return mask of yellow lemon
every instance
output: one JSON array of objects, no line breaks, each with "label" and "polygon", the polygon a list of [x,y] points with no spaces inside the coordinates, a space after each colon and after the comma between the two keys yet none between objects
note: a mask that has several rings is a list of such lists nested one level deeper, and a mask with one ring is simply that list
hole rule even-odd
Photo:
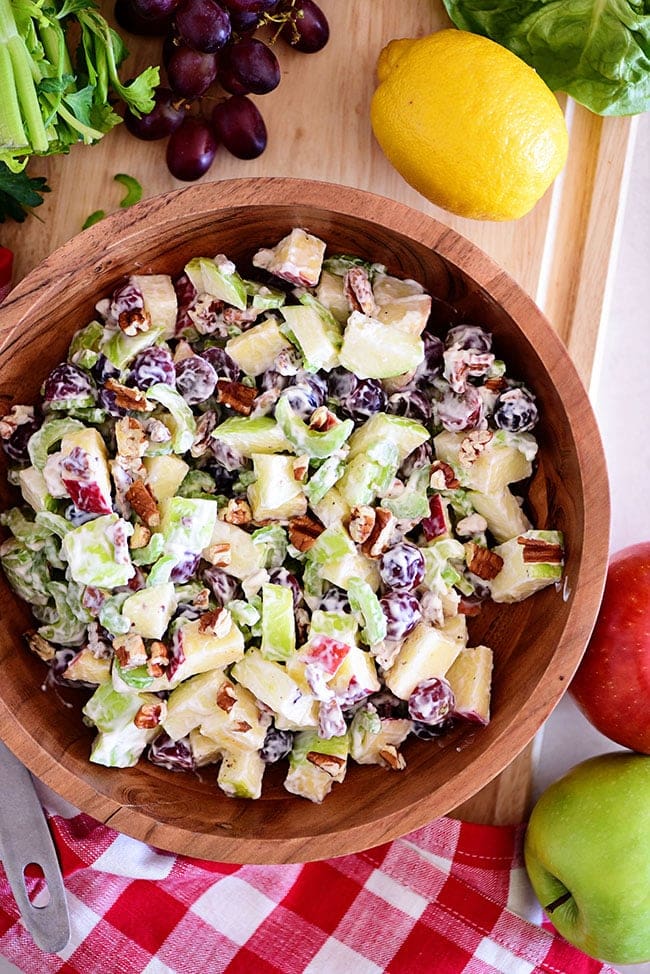
[{"label": "yellow lemon", "polygon": [[419,39],[394,39],[382,50],[377,63],[378,86],[371,101],[371,121],[374,134],[385,155],[407,182],[433,203],[460,216],[490,220],[513,220],[529,212],[561,170],[567,157],[568,135],[563,114],[553,94],[532,68],[505,48],[484,37],[450,28]]}]

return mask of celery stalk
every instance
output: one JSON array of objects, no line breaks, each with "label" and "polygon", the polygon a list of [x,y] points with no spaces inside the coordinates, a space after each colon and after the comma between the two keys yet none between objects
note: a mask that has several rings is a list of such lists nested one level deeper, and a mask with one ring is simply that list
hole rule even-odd
[{"label": "celery stalk", "polygon": [[[0,37],[0,89],[2,93],[0,100],[0,141],[2,145],[17,149],[21,149],[27,146],[27,137],[22,121],[18,98],[13,78],[13,73],[9,50]],[[3,0],[0,0],[0,10],[2,5]],[[0,22],[0,33],[2,28]]]},{"label": "celery stalk", "polygon": [[[3,143],[8,142],[12,148],[21,148],[29,144],[34,152],[47,152],[48,140],[36,91],[35,80],[35,65],[17,28],[10,0],[0,0],[0,47],[4,47],[9,59],[9,72],[2,76],[2,100],[8,99],[9,122],[12,130],[9,134],[10,142],[3,136]],[[18,121],[24,138],[16,144],[13,140],[19,134]],[[11,97],[15,94],[19,108],[18,117],[13,117],[16,102]],[[5,71],[7,61],[3,57]],[[27,133],[22,122],[26,123]]]}]

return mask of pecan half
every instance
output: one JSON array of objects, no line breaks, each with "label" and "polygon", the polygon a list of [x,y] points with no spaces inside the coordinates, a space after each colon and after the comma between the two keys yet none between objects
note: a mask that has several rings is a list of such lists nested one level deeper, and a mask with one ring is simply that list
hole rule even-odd
[{"label": "pecan half", "polygon": [[494,435],[491,430],[472,430],[461,442],[458,455],[460,465],[466,468],[470,467],[475,460],[482,454]]},{"label": "pecan half", "polygon": [[311,429],[318,432],[325,432],[338,424],[340,420],[325,406],[319,406],[312,414],[308,424]]},{"label": "pecan half", "polygon": [[391,512],[383,508],[379,507],[375,509],[375,522],[369,538],[361,545],[361,550],[367,557],[374,558],[379,558],[389,545],[395,526],[395,519]]},{"label": "pecan half", "polygon": [[228,713],[230,712],[237,701],[237,697],[235,691],[234,686],[229,680],[224,680],[217,690],[216,702],[218,707]]},{"label": "pecan half", "polygon": [[467,566],[472,573],[484,580],[491,580],[497,576],[503,566],[503,559],[499,554],[473,542],[468,542],[465,546]]},{"label": "pecan half", "polygon": [[434,460],[430,469],[430,485],[432,489],[439,490],[454,490],[461,485],[451,465],[443,461],[438,460]]},{"label": "pecan half", "polygon": [[393,744],[386,744],[384,747],[380,748],[379,753],[380,756],[392,770],[399,771],[403,770],[406,766],[406,762],[403,756]]},{"label": "pecan half", "polygon": [[113,646],[114,652],[120,666],[124,670],[130,670],[146,664],[147,660],[147,655],[144,642],[141,636],[135,633],[126,633],[128,634],[116,636],[113,640]]},{"label": "pecan half", "polygon": [[156,500],[147,485],[141,479],[137,479],[131,485],[126,492],[126,498],[136,513],[149,528],[157,527],[160,523],[160,514]]},{"label": "pecan half", "polygon": [[563,564],[563,551],[561,545],[534,538],[526,538],[521,536],[517,538],[517,543],[523,546],[523,561],[527,564],[535,563],[550,564]]},{"label": "pecan half", "polygon": [[121,384],[111,377],[105,383],[105,389],[115,394],[115,406],[126,410],[142,412],[148,412],[153,410],[153,404],[148,401],[144,392]]},{"label": "pecan half", "polygon": [[344,758],[329,754],[325,754],[318,752],[311,751],[306,754],[306,760],[325,772],[331,777],[335,777],[346,763]]},{"label": "pecan half", "polygon": [[54,646],[35,631],[27,631],[24,635],[30,649],[33,652],[41,659],[46,662],[53,660],[55,656],[56,650]]},{"label": "pecan half", "polygon": [[249,524],[252,520],[252,511],[248,502],[243,498],[238,497],[236,498],[231,498],[228,502],[223,519],[227,522],[236,525]]},{"label": "pecan half", "polygon": [[351,267],[347,272],[344,279],[344,293],[349,305],[353,311],[358,311],[371,316],[376,314],[378,309],[374,296],[367,271],[362,267]]},{"label": "pecan half", "polygon": [[147,311],[143,308],[138,308],[121,311],[118,318],[118,326],[126,336],[132,337],[149,331],[151,327],[151,318]]},{"label": "pecan half", "polygon": [[254,402],[257,396],[257,391],[255,387],[251,387],[242,383],[219,379],[217,385],[217,402],[221,403],[239,413],[248,416],[252,410]]},{"label": "pecan half", "polygon": [[199,622],[199,632],[209,634],[219,638],[223,638],[228,635],[232,627],[232,618],[230,613],[225,607],[221,607],[201,615]]},{"label": "pecan half", "polygon": [[291,544],[301,552],[311,549],[320,535],[325,529],[321,522],[308,515],[298,516],[289,519],[288,528],[288,533]]},{"label": "pecan half", "polygon": [[374,508],[368,505],[360,505],[352,508],[350,518],[348,525],[348,531],[353,541],[358,544],[363,544],[369,539],[376,522],[376,513]]},{"label": "pecan half", "polygon": [[157,704],[145,704],[141,706],[135,715],[133,721],[136,726],[141,729],[152,729],[158,726],[161,722],[163,710],[162,702]]}]

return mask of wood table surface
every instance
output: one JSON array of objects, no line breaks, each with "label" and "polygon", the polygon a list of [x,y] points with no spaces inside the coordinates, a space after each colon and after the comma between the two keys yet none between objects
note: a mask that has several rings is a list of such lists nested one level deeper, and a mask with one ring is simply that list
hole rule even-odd
[{"label": "wood table surface", "polygon": [[[318,0],[331,25],[330,43],[316,55],[298,54],[279,41],[276,48],[282,68],[282,82],[274,92],[255,99],[267,122],[270,144],[259,159],[243,162],[221,149],[204,181],[256,175],[285,175],[318,179],[359,187],[408,204],[436,217],[473,241],[505,268],[538,303],[568,348],[585,384],[589,381],[604,304],[629,153],[630,119],[603,119],[562,98],[570,134],[569,158],[563,173],[531,213],[519,221],[500,223],[465,220],[436,208],[408,186],[386,160],[372,137],[368,110],[374,86],[374,68],[379,51],[392,38],[421,36],[450,24],[440,0]],[[124,172],[140,180],[146,198],[185,185],[170,177],[165,164],[165,142],[138,142],[121,125],[95,146],[76,146],[68,156],[35,161],[29,172],[46,175],[52,190],[43,206],[24,224],[0,228],[0,242],[16,253],[15,274],[17,281],[57,247],[80,231],[87,216],[96,210],[116,211],[124,191],[113,175]],[[523,821],[530,805],[531,755],[530,746],[494,781],[453,813],[470,821],[498,824]],[[161,41],[123,35],[132,54],[122,77],[150,63],[159,63]],[[112,4],[103,3],[104,13],[110,17]]]}]

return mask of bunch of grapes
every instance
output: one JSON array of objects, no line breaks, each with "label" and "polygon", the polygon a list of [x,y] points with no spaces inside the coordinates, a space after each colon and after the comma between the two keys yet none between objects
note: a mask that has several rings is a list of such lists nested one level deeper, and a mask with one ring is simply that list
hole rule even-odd
[{"label": "bunch of grapes", "polygon": [[[166,160],[170,174],[181,180],[190,181],[200,178],[211,166],[219,143],[240,159],[254,159],[263,152],[267,143],[267,128],[258,107],[248,96],[264,94],[276,89],[281,77],[280,65],[272,47],[254,35],[264,24],[275,28],[275,35],[302,53],[314,53],[322,49],[329,39],[329,26],[325,15],[313,0],[116,0],[115,17],[120,26],[131,33],[163,37],[162,60],[168,84],[157,89],[153,111],[139,119],[127,110],[124,120],[128,131],[143,140],[168,138]],[[215,83],[223,89],[223,97],[208,100],[204,98]],[[209,114],[205,106],[212,103]]]}]

